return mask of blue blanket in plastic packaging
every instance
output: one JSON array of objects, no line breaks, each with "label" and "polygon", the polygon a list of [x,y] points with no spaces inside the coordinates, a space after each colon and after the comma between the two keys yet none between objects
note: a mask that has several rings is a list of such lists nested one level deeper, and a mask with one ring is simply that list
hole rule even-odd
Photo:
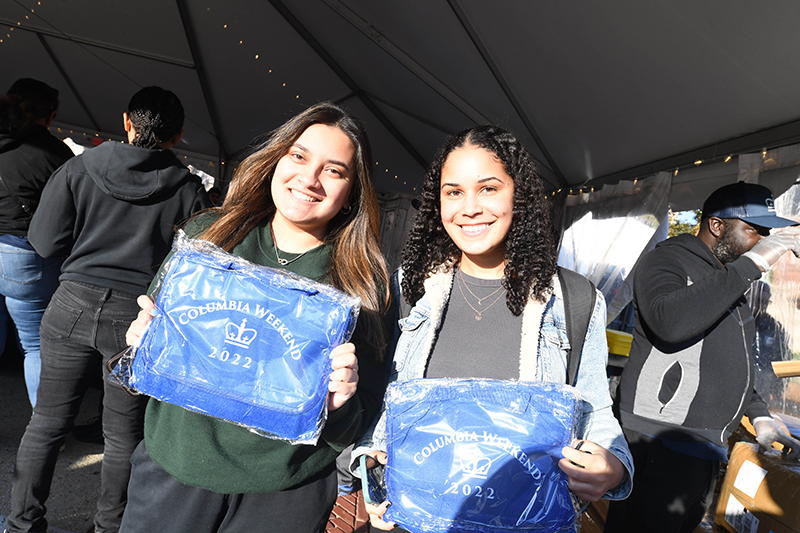
[{"label": "blue blanket in plastic packaging", "polygon": [[157,313],[144,334],[133,359],[116,370],[117,378],[138,391],[161,400],[247,427],[266,436],[298,443],[316,443],[326,420],[328,383],[331,370],[330,355],[332,348],[350,339],[359,311],[359,300],[329,286],[283,271],[255,265],[227,253],[204,241],[196,241],[179,234],[174,247],[176,251],[165,268],[157,301]]},{"label": "blue blanket in plastic packaging", "polygon": [[561,447],[572,445],[579,401],[576,389],[562,384],[506,381],[437,379],[421,379],[394,383],[387,389],[386,400],[388,462],[386,469],[387,499],[392,502],[384,517],[413,532],[566,532],[575,530],[576,514],[566,475],[556,465],[562,457]]}]

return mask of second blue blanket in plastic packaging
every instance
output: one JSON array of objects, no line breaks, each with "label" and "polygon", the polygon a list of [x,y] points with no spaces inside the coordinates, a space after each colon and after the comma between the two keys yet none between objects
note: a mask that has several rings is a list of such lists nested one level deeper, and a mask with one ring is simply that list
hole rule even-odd
[{"label": "second blue blanket in plastic packaging", "polygon": [[567,477],[556,464],[562,458],[561,447],[572,445],[579,398],[574,388],[559,384],[484,380],[420,379],[391,384],[386,395],[387,445],[388,461],[386,471],[387,499],[393,503],[384,518],[414,532],[500,533],[510,531],[563,532],[574,531],[576,517]]},{"label": "second blue blanket in plastic packaging", "polygon": [[315,443],[325,423],[331,349],[350,338],[359,310],[359,300],[325,285],[279,270],[258,266],[226,253],[207,243],[180,236],[175,253],[166,267],[156,304],[157,314],[144,334],[131,368],[130,385],[141,392],[167,402],[242,425],[265,435],[300,443]]}]

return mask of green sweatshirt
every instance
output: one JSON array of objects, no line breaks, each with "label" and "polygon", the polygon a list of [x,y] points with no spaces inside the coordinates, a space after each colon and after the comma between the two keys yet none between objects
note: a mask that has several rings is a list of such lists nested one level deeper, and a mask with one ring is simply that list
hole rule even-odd
[{"label": "green sweatshirt", "polygon": [[[351,340],[355,345],[359,363],[359,380],[357,393],[341,408],[328,414],[327,422],[317,445],[297,445],[256,435],[247,429],[219,419],[196,413],[175,405],[153,399],[148,404],[145,417],[145,442],[148,453],[155,462],[181,483],[225,494],[279,491],[300,485],[331,467],[342,450],[361,436],[379,411],[386,385],[383,363],[378,362],[378,354],[366,353],[360,342],[360,322]],[[330,249],[328,245],[317,247],[284,267],[278,264],[268,222],[264,222],[248,234],[246,238],[233,249],[233,254],[260,265],[283,269],[322,282],[326,281]],[[198,223],[187,227],[187,235],[198,234]],[[293,255],[282,252],[281,258],[292,259]]]}]

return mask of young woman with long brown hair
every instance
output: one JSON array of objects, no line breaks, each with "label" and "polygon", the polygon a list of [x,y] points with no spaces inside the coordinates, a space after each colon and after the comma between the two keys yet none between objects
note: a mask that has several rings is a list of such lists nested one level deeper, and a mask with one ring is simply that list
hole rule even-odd
[{"label": "young woman with long brown hair", "polygon": [[[385,343],[381,317],[387,306],[388,275],[378,242],[379,212],[372,181],[370,144],[360,123],[336,106],[322,102],[288,121],[238,167],[223,205],[196,218],[185,228],[188,235],[212,242],[227,251],[255,263],[296,273],[331,285],[361,299],[361,313],[352,341],[333,349],[327,422],[317,445],[301,445],[261,437],[244,428],[156,400],[149,402],[145,423],[145,441],[134,454],[130,498],[121,530],[127,532],[314,532],[323,528],[336,498],[335,460],[341,450],[359,438],[379,410],[384,387],[382,358]],[[140,296],[141,313],[128,332],[129,343],[135,343],[149,320],[152,300]]]}]

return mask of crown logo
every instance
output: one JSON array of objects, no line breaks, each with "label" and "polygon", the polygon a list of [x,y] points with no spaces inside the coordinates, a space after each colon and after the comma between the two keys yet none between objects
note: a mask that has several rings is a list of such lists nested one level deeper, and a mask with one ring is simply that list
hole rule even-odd
[{"label": "crown logo", "polygon": [[485,479],[487,479],[491,464],[491,460],[477,451],[470,457],[461,457],[461,465],[463,474],[467,477]]},{"label": "crown logo", "polygon": [[250,345],[257,335],[257,330],[250,328],[245,328],[247,319],[243,319],[241,325],[239,326],[229,321],[226,326],[226,337],[224,342],[248,349]]}]

